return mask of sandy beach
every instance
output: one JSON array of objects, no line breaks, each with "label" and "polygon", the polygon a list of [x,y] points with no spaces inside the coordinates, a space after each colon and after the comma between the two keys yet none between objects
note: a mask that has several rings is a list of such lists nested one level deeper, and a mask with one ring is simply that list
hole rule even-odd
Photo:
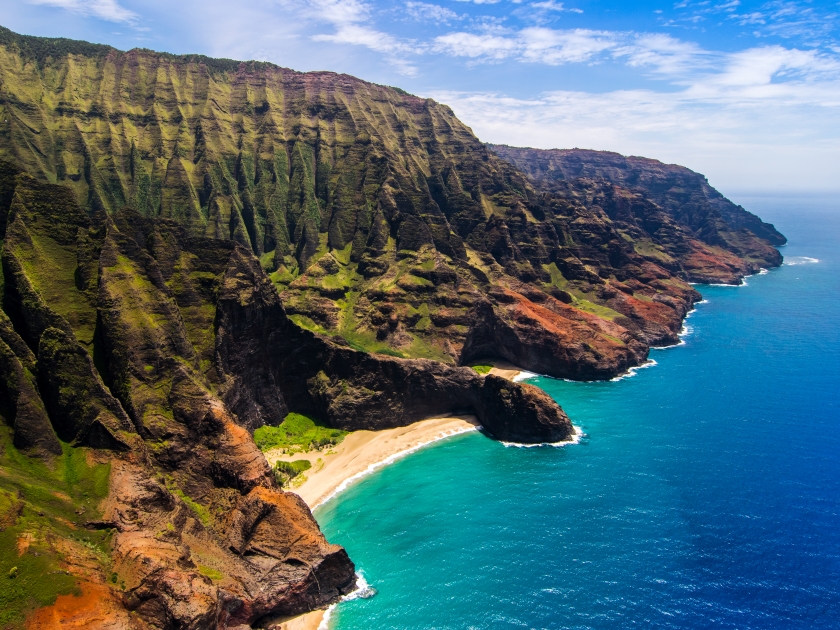
[{"label": "sandy beach", "polygon": [[271,622],[266,626],[272,630],[318,630],[323,622],[326,610],[317,610],[311,612],[281,621],[277,620]]},{"label": "sandy beach", "polygon": [[312,468],[306,471],[304,482],[287,489],[300,495],[312,510],[348,483],[374,469],[389,463],[401,455],[443,438],[476,429],[478,422],[474,416],[455,416],[423,420],[404,427],[379,431],[356,431],[351,433],[338,445],[328,450],[314,451],[285,455],[278,450],[264,453],[272,467],[277,460],[287,461],[307,459],[312,463]]},{"label": "sandy beach", "polygon": [[[422,420],[405,427],[378,431],[356,431],[351,433],[338,445],[329,449],[296,453],[292,455],[283,454],[280,449],[264,453],[271,467],[278,461],[309,460],[313,467],[304,473],[305,479],[287,490],[297,493],[313,509],[370,472],[420,448],[444,438],[477,429],[478,423],[476,416],[465,415]],[[324,619],[325,611],[318,610],[310,613],[279,622],[271,626],[272,630],[318,630]],[[522,371],[515,366],[503,361],[495,361],[491,374],[512,380]]]},{"label": "sandy beach", "polygon": [[502,360],[495,360],[490,363],[494,366],[489,373],[510,380],[514,380],[522,371],[522,369],[507,362]]}]

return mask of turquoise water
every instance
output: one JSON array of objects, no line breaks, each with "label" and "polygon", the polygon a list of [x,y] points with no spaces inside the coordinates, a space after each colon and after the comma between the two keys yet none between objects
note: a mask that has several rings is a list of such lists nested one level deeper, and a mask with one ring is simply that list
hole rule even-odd
[{"label": "turquoise water", "polygon": [[791,240],[782,252],[793,264],[749,279],[746,288],[699,287],[707,301],[691,316],[684,346],[652,352],[657,365],[614,383],[571,383],[538,377],[532,380],[558,400],[585,434],[580,444],[558,448],[510,448],[474,433],[433,445],[361,481],[315,513],[329,539],[344,545],[377,595],[340,604],[331,620],[332,629],[374,628],[840,628],[840,216],[840,204],[822,199],[750,199],[737,200],[775,223]]}]

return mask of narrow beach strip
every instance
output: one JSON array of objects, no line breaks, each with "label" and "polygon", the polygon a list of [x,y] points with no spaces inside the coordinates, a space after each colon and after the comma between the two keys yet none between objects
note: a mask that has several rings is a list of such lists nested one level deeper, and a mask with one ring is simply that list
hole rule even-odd
[{"label": "narrow beach strip", "polygon": [[306,471],[306,481],[289,489],[299,495],[313,510],[364,476],[425,446],[442,439],[477,429],[479,421],[473,416],[464,415],[423,420],[404,427],[375,431],[362,430],[351,433],[338,445],[327,451],[314,451],[285,455],[270,451],[265,454],[272,467],[277,460],[290,461],[308,458],[313,467]]},{"label": "narrow beach strip", "polygon": [[[479,429],[477,417],[470,415],[465,415],[422,420],[405,427],[375,431],[364,430],[352,432],[338,445],[326,451],[311,451],[285,455],[276,450],[264,453],[271,467],[278,461],[309,460],[314,467],[306,471],[306,481],[288,490],[298,494],[312,510],[323,504],[357,481],[376,470],[439,440]],[[328,625],[335,603],[326,610],[317,610],[285,620],[276,620],[270,627],[274,630],[324,630]],[[530,374],[513,365],[502,362],[494,362],[494,366],[490,373],[513,381],[522,374]]]}]

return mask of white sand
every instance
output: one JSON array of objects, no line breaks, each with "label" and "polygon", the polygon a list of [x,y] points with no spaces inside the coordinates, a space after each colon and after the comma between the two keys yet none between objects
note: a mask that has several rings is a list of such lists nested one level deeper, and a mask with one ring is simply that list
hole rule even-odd
[{"label": "white sand", "polygon": [[494,366],[489,373],[510,380],[514,380],[520,373],[522,369],[514,365],[503,360],[495,360],[489,363]]},{"label": "white sand", "polygon": [[[444,438],[477,429],[478,421],[474,416],[454,416],[423,420],[405,427],[376,431],[356,431],[349,434],[338,446],[319,451],[302,452],[291,455],[281,454],[280,450],[268,451],[265,455],[271,467],[278,460],[288,461],[308,459],[314,467],[305,472],[306,480],[290,490],[300,495],[311,509],[313,509],[370,472],[420,448]],[[318,610],[286,620],[273,628],[277,630],[318,630],[324,619],[325,611]],[[520,374],[520,369],[504,361],[493,361],[494,366],[490,373],[511,380]]]},{"label": "white sand", "polygon": [[405,427],[376,431],[356,431],[351,433],[338,445],[329,450],[305,452],[292,455],[282,455],[279,450],[266,452],[266,457],[272,467],[277,460],[286,461],[308,459],[314,466],[303,474],[307,477],[303,483],[289,489],[301,496],[308,505],[313,509],[357,479],[372,471],[397,459],[401,456],[440,439],[475,429],[478,421],[474,416],[454,416],[420,421]]},{"label": "white sand", "polygon": [[318,630],[324,618],[326,611],[322,610],[317,610],[305,614],[283,620],[275,620],[268,625],[273,630]]}]

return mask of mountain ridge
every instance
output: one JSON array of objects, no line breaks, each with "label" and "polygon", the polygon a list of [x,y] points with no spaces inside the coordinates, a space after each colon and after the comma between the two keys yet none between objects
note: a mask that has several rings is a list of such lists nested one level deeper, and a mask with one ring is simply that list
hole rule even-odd
[{"label": "mountain ridge", "polygon": [[[558,180],[529,176],[530,161],[542,154],[505,160],[478,140],[446,105],[335,73],[300,73],[270,64],[116,49],[70,40],[33,38],[2,29],[0,33],[0,236],[2,243],[0,334],[0,462],[0,511],[9,536],[32,541],[54,570],[66,570],[84,592],[97,592],[126,627],[243,627],[270,615],[293,614],[325,606],[354,587],[353,564],[344,550],[325,541],[306,506],[280,486],[250,436],[256,427],[280,424],[288,412],[305,413],[328,426],[351,430],[401,426],[428,416],[470,410],[495,438],[533,444],[571,438],[572,422],[540,389],[478,374],[466,365],[501,358],[538,373],[583,380],[610,378],[646,361],[650,346],[675,344],[684,318],[700,295],[688,282],[737,282],[762,267],[781,264],[781,256],[767,241],[700,205],[701,230],[648,192],[600,172]],[[18,616],[55,598],[22,594],[14,599]],[[47,496],[38,475],[63,487],[63,497]],[[57,471],[78,460],[77,472],[59,478]]]}]

